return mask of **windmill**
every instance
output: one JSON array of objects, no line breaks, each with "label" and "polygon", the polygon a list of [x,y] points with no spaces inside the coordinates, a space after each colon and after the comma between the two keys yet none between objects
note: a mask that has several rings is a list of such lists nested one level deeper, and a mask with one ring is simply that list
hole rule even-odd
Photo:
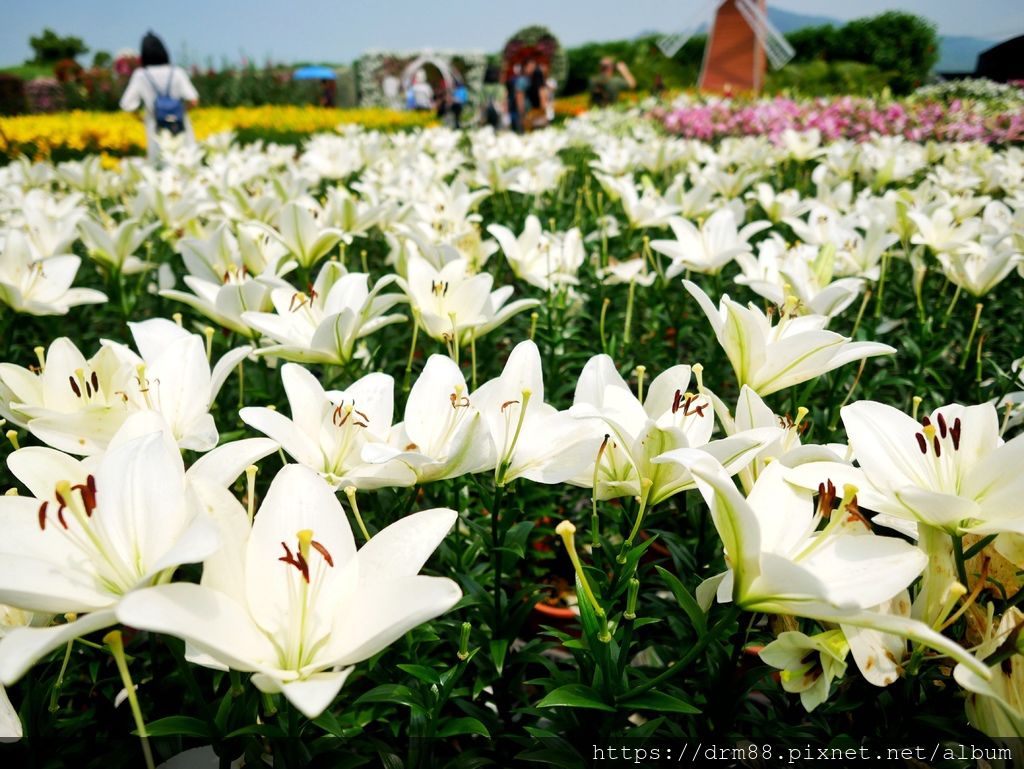
[{"label": "windmill", "polygon": [[663,37],[657,44],[667,57],[673,57],[699,28],[702,21],[714,10],[714,16],[710,29],[698,85],[701,90],[723,92],[728,90],[745,91],[759,91],[763,85],[766,58],[774,70],[780,68],[794,56],[794,50],[767,17],[765,0],[711,0],[698,15],[691,17],[692,24],[685,31]]}]

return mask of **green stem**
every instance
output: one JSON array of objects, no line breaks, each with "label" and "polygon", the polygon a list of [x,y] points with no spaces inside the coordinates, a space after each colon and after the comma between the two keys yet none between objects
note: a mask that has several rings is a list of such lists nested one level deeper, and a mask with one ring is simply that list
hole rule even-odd
[{"label": "green stem", "polygon": [[494,573],[494,630],[495,638],[500,639],[502,622],[501,609],[502,569],[502,545],[499,516],[504,497],[504,483],[495,483],[490,514],[491,518],[491,533],[492,557]]},{"label": "green stem", "polygon": [[984,306],[981,302],[976,305],[974,317],[969,335],[960,363],[960,369],[963,370],[970,355],[970,350],[973,343],[973,340],[978,328],[982,311]]},{"label": "green stem", "polygon": [[125,658],[122,636],[120,630],[113,630],[104,637],[104,641],[109,648],[114,659],[124,686],[140,740],[147,769],[156,769],[149,742],[144,719],[137,699],[134,685]]},{"label": "green stem", "polygon": [[73,646],[73,640],[67,643],[65,653],[60,671],[51,693],[49,708],[49,713],[54,713],[59,710],[57,702],[69,662]]},{"label": "green stem", "polygon": [[724,629],[732,624],[739,615],[742,610],[734,604],[730,604],[726,614],[692,646],[686,654],[675,663],[658,675],[628,692],[623,699],[627,700],[659,686],[687,668],[690,663],[714,641],[718,639]]},{"label": "green stem", "polygon": [[964,553],[962,536],[958,534],[951,534],[954,557],[957,571],[958,579],[965,589],[970,590],[967,578],[965,553]]}]

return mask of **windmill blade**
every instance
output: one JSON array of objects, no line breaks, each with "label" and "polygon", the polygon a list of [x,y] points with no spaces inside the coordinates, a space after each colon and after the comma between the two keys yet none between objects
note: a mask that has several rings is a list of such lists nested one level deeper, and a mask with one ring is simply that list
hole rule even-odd
[{"label": "windmill blade", "polygon": [[661,37],[657,43],[658,47],[665,56],[669,58],[674,57],[687,41],[698,32],[703,20],[709,17],[711,9],[720,4],[723,0],[709,0],[699,11],[691,16],[689,25],[679,32]]},{"label": "windmill blade", "polygon": [[658,40],[657,45],[660,51],[668,58],[673,58],[675,55],[693,35],[693,32],[681,32],[664,36]]},{"label": "windmill blade", "polygon": [[768,59],[773,69],[779,69],[795,56],[795,51],[781,33],[771,22],[761,7],[750,0],[736,0],[737,9],[753,30],[759,42],[763,45]]}]

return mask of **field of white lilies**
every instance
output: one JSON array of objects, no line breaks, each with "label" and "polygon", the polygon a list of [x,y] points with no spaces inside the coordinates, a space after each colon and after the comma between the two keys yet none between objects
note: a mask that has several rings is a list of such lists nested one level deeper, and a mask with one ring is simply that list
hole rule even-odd
[{"label": "field of white lilies", "polygon": [[4,766],[153,767],[185,753],[174,766],[584,766],[595,744],[753,746],[769,762],[789,745],[999,744],[1024,735],[1024,591],[1024,392],[1024,149],[1014,146],[879,139],[825,142],[817,131],[704,142],[670,136],[638,115],[595,113],[525,136],[437,128],[390,134],[350,128],[314,136],[302,148],[238,144],[225,134],[194,147],[164,143],[162,164],[16,161],[0,169],[0,408],[8,436],[0,508],[0,757]]}]

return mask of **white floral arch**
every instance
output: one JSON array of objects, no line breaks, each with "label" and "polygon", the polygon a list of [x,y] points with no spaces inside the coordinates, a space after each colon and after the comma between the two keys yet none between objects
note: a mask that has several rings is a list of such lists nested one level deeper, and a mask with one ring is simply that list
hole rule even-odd
[{"label": "white floral arch", "polygon": [[[355,62],[360,106],[402,108],[404,101],[404,95],[417,70],[425,66],[433,66],[437,68],[449,89],[453,87],[455,78],[466,84],[471,102],[482,89],[487,62],[487,55],[480,51],[469,51],[422,49],[411,51],[367,51]],[[456,59],[461,63],[461,71],[452,64]],[[394,93],[396,84],[401,86],[398,93]]]},{"label": "white floral arch", "polygon": [[431,53],[423,53],[404,67],[401,79],[403,93],[411,85],[417,71],[428,65],[432,65],[439,71],[447,89],[452,91],[456,79],[461,79],[461,73],[448,61]]}]

